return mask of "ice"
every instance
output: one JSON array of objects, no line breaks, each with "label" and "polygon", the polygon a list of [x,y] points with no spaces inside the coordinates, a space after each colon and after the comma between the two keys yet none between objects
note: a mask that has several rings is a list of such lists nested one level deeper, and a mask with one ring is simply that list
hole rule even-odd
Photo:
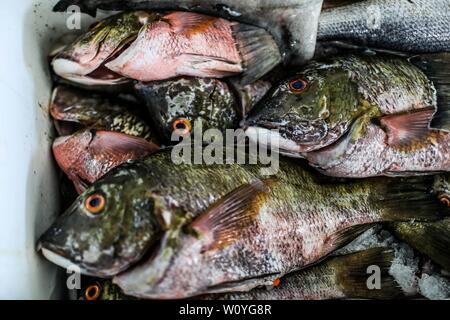
[{"label": "ice", "polygon": [[434,274],[430,275],[425,273],[424,272],[418,282],[421,294],[425,297],[432,300],[437,300],[450,299],[450,282],[446,279],[438,274]]},{"label": "ice", "polygon": [[389,271],[403,291],[407,296],[414,297],[421,295],[426,298],[435,300],[450,299],[450,280],[446,278],[439,272],[439,268],[430,261],[421,265],[422,258],[418,252],[414,251],[411,247],[404,243],[400,242],[387,231],[380,226],[375,226],[362,234],[357,238],[346,246],[336,251],[333,255],[341,255],[377,247],[384,247],[394,249],[395,257]]}]

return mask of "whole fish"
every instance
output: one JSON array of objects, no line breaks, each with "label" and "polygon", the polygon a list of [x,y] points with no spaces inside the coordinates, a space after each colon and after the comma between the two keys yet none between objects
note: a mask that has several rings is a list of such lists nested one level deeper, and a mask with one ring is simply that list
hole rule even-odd
[{"label": "whole fish", "polygon": [[398,1],[386,0],[372,0],[358,1],[344,1],[342,6],[336,4],[322,11],[319,19],[318,40],[342,40],[366,46],[390,49],[398,51],[420,53],[450,51],[450,34],[447,29],[450,22],[450,3],[446,0],[402,0]]},{"label": "whole fish", "polygon": [[85,34],[54,57],[52,65],[56,74],[66,79],[83,84],[99,85],[109,83],[114,84],[131,79],[142,81],[164,80],[180,76],[192,76],[218,78],[242,74],[242,82],[246,84],[257,80],[271,70],[281,62],[281,55],[278,47],[271,35],[263,29],[257,27],[197,13],[185,12],[153,12],[135,11],[118,14],[101,21]]},{"label": "whole fish", "polygon": [[382,175],[395,176],[450,171],[450,153],[448,77],[450,68],[450,54],[433,54],[407,59],[389,55],[359,56],[352,55],[334,58],[330,61],[312,63],[294,76],[274,87],[265,100],[252,110],[247,121],[247,136],[256,141],[260,135],[267,135],[279,141],[280,153],[296,157],[305,157],[311,165],[330,176],[357,178]]},{"label": "whole fish", "polygon": [[158,144],[153,131],[147,123],[137,106],[130,102],[118,99],[112,100],[103,96],[65,86],[57,86],[53,92],[49,108],[50,113],[55,122],[55,127],[60,135],[69,135],[82,128],[91,128],[99,130],[111,131],[115,131],[134,136],[143,138],[153,143]]},{"label": "whole fish", "polygon": [[54,11],[66,11],[70,5],[77,5],[82,11],[95,16],[97,9],[108,10],[175,10],[197,12],[221,17],[226,19],[233,20],[263,28],[270,32],[285,55],[285,61],[303,63],[311,59],[314,53],[319,16],[323,0],[285,0],[279,1],[275,4],[270,0],[248,0],[244,1],[236,0],[133,0],[126,1],[116,0],[60,0],[54,8]]},{"label": "whole fish", "polygon": [[[233,300],[317,300],[340,299],[393,299],[401,297],[403,293],[389,273],[394,257],[393,251],[385,248],[374,248],[354,253],[330,258],[319,264],[288,275],[281,279],[277,279],[272,288],[257,288],[247,292],[208,295],[204,299]],[[381,286],[379,290],[369,289],[367,285],[368,268],[374,265],[380,267],[380,282]]]},{"label": "whole fish", "polygon": [[56,138],[52,146],[53,154],[58,165],[74,184],[78,194],[86,190],[87,186],[93,183],[115,167],[125,162],[143,157],[159,150],[159,146],[144,139],[118,132],[108,131],[99,131],[91,129],[85,129],[68,136],[64,136]]},{"label": "whole fish", "polygon": [[[373,248],[367,250],[335,257],[329,258],[317,265],[289,275],[281,279],[276,279],[273,286],[265,288],[257,288],[247,292],[223,294],[213,294],[199,297],[195,299],[214,300],[318,300],[352,298],[375,299],[394,299],[403,295],[396,282],[388,273],[394,258],[393,251],[385,248]],[[79,300],[128,300],[136,298],[125,295],[117,285],[113,284],[111,280],[98,279],[90,281],[80,292]],[[380,266],[380,290],[370,290],[367,285],[367,268],[374,265]]]},{"label": "whole fish", "polygon": [[[278,172],[269,178],[261,172],[259,165],[208,165],[172,164],[172,153],[170,149],[118,167],[87,189],[41,238],[39,247],[49,260],[61,266],[76,264],[86,274],[101,277],[112,277],[127,295],[149,298],[180,298],[209,293],[248,290],[261,285],[272,284],[274,280],[318,261],[365,229],[367,224],[383,221],[402,221],[435,219],[437,214],[447,210],[432,191],[433,177],[398,179],[383,178],[340,183],[334,183],[291,159],[280,159]],[[161,237],[150,259],[132,268]]]},{"label": "whole fish", "polygon": [[251,109],[264,95],[270,89],[271,83],[260,80],[245,86],[225,82],[217,79],[201,78],[180,78],[174,80],[135,84],[135,92],[142,102],[147,106],[153,126],[164,138],[164,140],[170,143],[172,135],[175,132],[178,138],[192,132],[194,123],[201,122],[202,130],[217,129],[223,132],[227,129],[233,129],[239,127],[239,123],[243,118],[242,114]]}]

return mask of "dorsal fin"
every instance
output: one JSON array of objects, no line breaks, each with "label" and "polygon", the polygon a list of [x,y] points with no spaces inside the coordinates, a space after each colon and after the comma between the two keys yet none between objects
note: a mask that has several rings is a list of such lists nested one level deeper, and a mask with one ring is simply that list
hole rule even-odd
[{"label": "dorsal fin", "polygon": [[200,33],[211,26],[217,18],[208,16],[202,14],[191,12],[173,12],[163,17],[162,19],[170,24],[172,28],[175,32],[190,34]]},{"label": "dorsal fin", "polygon": [[204,248],[204,251],[217,249],[225,246],[231,243],[238,237],[242,230],[249,226],[259,214],[259,208],[258,201],[262,201],[261,197],[270,192],[270,187],[274,182],[274,180],[256,180],[250,183],[245,184],[234,190],[214,204],[196,219],[191,223],[191,228],[197,232],[210,239],[208,247]]}]

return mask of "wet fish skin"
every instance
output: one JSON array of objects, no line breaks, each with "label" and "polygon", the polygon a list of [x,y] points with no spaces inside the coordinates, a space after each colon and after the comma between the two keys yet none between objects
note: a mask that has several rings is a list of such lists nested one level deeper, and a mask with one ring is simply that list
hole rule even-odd
[{"label": "wet fish skin", "polygon": [[223,132],[227,129],[237,128],[240,120],[238,112],[239,108],[238,103],[231,89],[225,82],[216,79],[202,78],[180,78],[175,80],[144,83],[139,83],[135,85],[136,94],[147,108],[149,112],[151,121],[156,130],[164,137],[164,141],[171,143],[171,137],[175,130],[174,125],[177,120],[186,119],[192,125],[201,123],[203,130],[213,129],[217,129]]},{"label": "wet fish skin", "polygon": [[[202,298],[209,300],[303,300],[356,299],[354,298],[373,299],[392,299],[397,298],[403,295],[395,281],[388,273],[390,267],[394,258],[393,252],[385,248],[375,248],[341,256],[328,258],[318,264],[297,272],[288,275],[278,281],[273,287],[265,288],[257,288],[247,292],[208,295]],[[382,271],[381,290],[371,290],[367,288],[367,268],[372,265],[376,265],[380,267]]]},{"label": "wet fish skin", "polygon": [[154,128],[168,145],[175,142],[170,140],[175,130],[174,125],[177,120],[187,120],[191,125],[191,134],[194,126],[201,124],[202,130],[215,129],[225,133],[226,129],[237,129],[244,114],[254,106],[271,87],[271,82],[260,80],[248,85],[242,86],[239,81],[233,82],[207,78],[180,78],[172,80],[144,83],[137,83],[134,88],[136,94],[147,108]]},{"label": "wet fish skin", "polygon": [[[386,55],[364,56],[352,55],[334,58],[327,62],[310,64],[295,76],[282,82],[267,95],[267,99],[253,110],[247,122],[250,127],[246,132],[256,140],[257,132],[272,134],[266,129],[279,128],[280,152],[287,155],[305,158],[320,171],[330,176],[359,178],[381,175],[392,175],[429,174],[440,171],[448,171],[450,167],[449,147],[450,137],[447,132],[429,129],[429,124],[438,107],[437,102],[440,91],[436,87],[437,82],[432,83],[424,72],[404,58]],[[289,86],[292,81],[306,81],[306,89],[298,93],[292,91]]]},{"label": "wet fish skin", "polygon": [[369,46],[396,50],[403,52],[425,53],[446,51],[450,50],[450,35],[448,31],[448,26],[450,22],[450,3],[445,0],[424,0],[402,1],[378,0],[367,0],[323,10],[320,16],[318,34],[318,40],[342,40]]},{"label": "wet fish skin", "polygon": [[125,162],[143,157],[159,150],[159,146],[142,138],[136,137],[121,133],[109,131],[98,131],[90,129],[85,129],[68,136],[58,137],[53,143],[52,148],[54,157],[59,166],[63,171],[73,182],[78,193],[82,193],[86,189],[88,185],[93,183],[103,176],[112,169]]},{"label": "wet fish skin", "polygon": [[318,23],[322,0],[292,0],[278,1],[275,6],[271,0],[251,0],[247,1],[231,0],[202,0],[198,1],[186,0],[171,1],[167,0],[147,1],[133,0],[124,2],[117,0],[110,1],[100,0],[62,0],[55,6],[54,11],[65,11],[71,5],[78,5],[83,12],[95,15],[97,9],[110,10],[177,10],[197,12],[210,15],[215,15],[224,18],[258,26],[264,28],[272,33],[285,56],[285,62],[301,64],[311,59],[314,53]]}]

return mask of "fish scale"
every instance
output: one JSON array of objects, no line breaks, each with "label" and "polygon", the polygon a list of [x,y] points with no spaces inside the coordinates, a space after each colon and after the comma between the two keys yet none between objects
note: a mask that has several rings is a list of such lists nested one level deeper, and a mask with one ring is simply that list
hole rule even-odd
[{"label": "fish scale", "polygon": [[340,7],[323,10],[319,19],[318,40],[345,40],[366,45],[408,52],[437,52],[450,50],[450,34],[447,29],[450,22],[450,3],[446,0],[415,0],[411,1],[369,0]]}]

